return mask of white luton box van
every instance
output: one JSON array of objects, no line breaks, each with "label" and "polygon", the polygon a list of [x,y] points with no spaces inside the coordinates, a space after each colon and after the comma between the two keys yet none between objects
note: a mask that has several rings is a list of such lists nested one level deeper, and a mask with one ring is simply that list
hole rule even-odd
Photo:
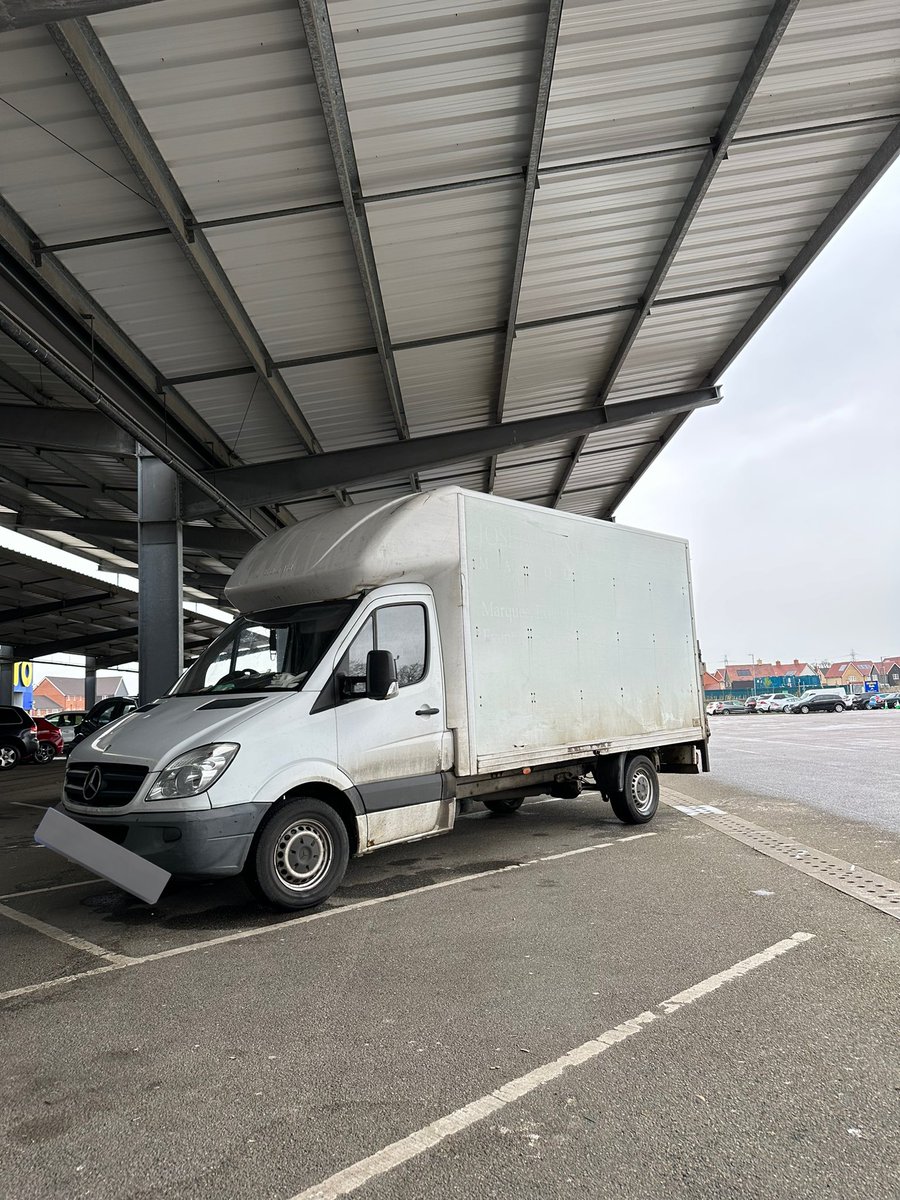
[{"label": "white luton box van", "polygon": [[527,796],[542,793],[575,798],[584,786],[599,789],[621,821],[639,823],[652,819],[660,798],[657,771],[707,769],[707,743],[687,544],[677,539],[451,487],[398,499],[336,510],[282,530],[258,544],[237,567],[225,592],[242,615],[187,670],[170,694],[127,716],[82,743],[68,760],[62,810],[173,873],[204,876],[242,873],[264,901],[298,909],[321,902],[339,885],[351,856],[451,830],[460,808],[479,802],[495,812],[512,813]]}]

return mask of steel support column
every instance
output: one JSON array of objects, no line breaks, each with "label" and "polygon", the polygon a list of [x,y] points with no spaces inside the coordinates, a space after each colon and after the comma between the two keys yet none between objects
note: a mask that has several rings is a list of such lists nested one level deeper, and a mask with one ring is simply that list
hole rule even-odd
[{"label": "steel support column", "polygon": [[13,668],[16,656],[16,648],[3,642],[0,646],[0,705],[11,705],[13,698]]},{"label": "steel support column", "polygon": [[179,480],[174,471],[152,455],[141,452],[138,456],[138,513],[139,517],[138,600],[139,696],[144,703],[166,693],[183,670],[182,538],[181,533]]},{"label": "steel support column", "polygon": [[84,705],[87,710],[90,710],[96,702],[97,667],[96,658],[91,656],[86,656],[85,661]]}]

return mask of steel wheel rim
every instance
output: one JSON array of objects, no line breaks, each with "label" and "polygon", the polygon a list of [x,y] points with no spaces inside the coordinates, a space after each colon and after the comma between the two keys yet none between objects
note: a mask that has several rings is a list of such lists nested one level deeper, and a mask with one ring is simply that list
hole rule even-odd
[{"label": "steel wheel rim", "polygon": [[273,855],[273,861],[276,873],[282,885],[293,892],[304,893],[312,890],[319,885],[328,873],[334,860],[334,844],[331,832],[323,823],[313,818],[307,818],[291,824],[282,831],[277,840]]},{"label": "steel wheel rim", "polygon": [[0,768],[9,768],[14,766],[17,760],[16,751],[11,747],[0,747]]},{"label": "steel wheel rim", "polygon": [[42,743],[36,752],[35,756],[39,762],[51,761],[55,754],[54,749],[50,746]]},{"label": "steel wheel rim", "polygon": [[652,781],[648,773],[643,770],[638,770],[633,776],[631,782],[631,798],[635,809],[643,815],[651,811],[654,797],[654,791]]}]

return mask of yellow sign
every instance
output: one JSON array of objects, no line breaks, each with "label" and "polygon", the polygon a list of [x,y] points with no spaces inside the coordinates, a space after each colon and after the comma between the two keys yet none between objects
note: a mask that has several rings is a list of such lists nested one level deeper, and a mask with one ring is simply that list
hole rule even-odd
[{"label": "yellow sign", "polygon": [[25,689],[31,687],[33,680],[33,662],[15,662],[13,670],[13,686]]}]

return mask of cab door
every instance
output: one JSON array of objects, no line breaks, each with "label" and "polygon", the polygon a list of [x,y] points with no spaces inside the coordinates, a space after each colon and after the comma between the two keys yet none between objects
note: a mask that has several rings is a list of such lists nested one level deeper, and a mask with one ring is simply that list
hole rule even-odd
[{"label": "cab door", "polygon": [[[444,798],[443,768],[449,764],[449,736],[446,725],[442,664],[433,603],[430,595],[388,596],[363,613],[352,640],[336,664],[337,705],[336,712],[338,763],[357,788],[367,814],[369,846],[416,837],[448,826],[449,807]],[[396,662],[399,686],[395,695],[387,700],[369,699],[364,693],[367,654],[373,649],[390,650]]]}]

